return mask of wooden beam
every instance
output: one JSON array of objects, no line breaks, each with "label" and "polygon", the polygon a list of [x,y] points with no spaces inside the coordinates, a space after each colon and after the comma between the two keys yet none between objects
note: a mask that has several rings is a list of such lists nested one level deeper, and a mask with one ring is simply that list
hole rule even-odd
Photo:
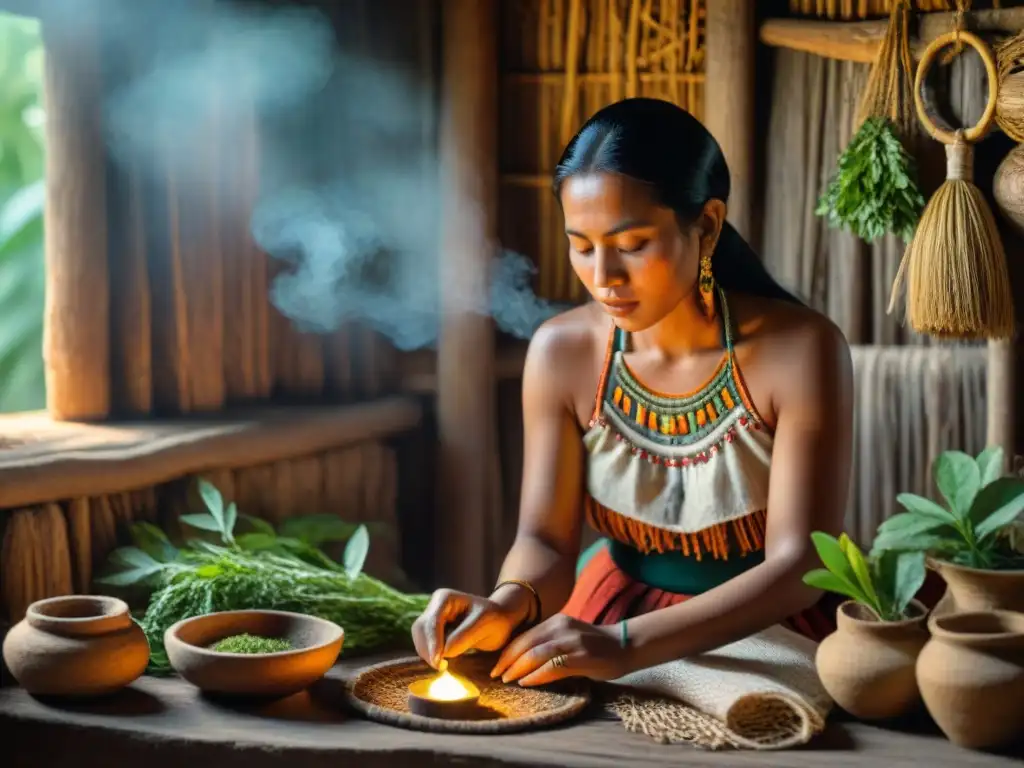
[{"label": "wooden beam", "polygon": [[107,245],[106,156],[101,114],[104,98],[100,57],[99,20],[88,13],[73,13],[70,20],[55,13],[44,18],[46,130],[46,201],[45,254],[46,290],[44,330],[44,351],[48,409],[54,418],[74,420],[102,419],[110,412],[110,296]]},{"label": "wooden beam", "polygon": [[[784,19],[768,19],[760,27],[760,41],[768,46],[786,48],[813,54],[827,58],[865,63],[873,62],[887,26],[887,20],[843,22]],[[974,11],[968,15],[968,27],[973,31],[1001,35],[1014,35],[1024,29],[1024,8],[1006,8],[1005,9]],[[918,16],[916,33],[911,41],[912,53],[916,58],[931,41],[953,28],[953,13],[929,13]],[[711,37],[709,33],[707,45],[711,46]]]},{"label": "wooden beam", "polygon": [[442,197],[440,267],[442,316],[437,359],[437,421],[439,445],[438,516],[436,527],[437,578],[448,587],[485,593],[492,587],[491,558],[492,518],[500,516],[498,488],[494,487],[493,464],[496,460],[495,335],[493,324],[486,312],[489,295],[489,267],[497,240],[498,36],[497,4],[491,0],[448,0],[442,4],[442,110],[440,126],[441,190]]},{"label": "wooden beam", "polygon": [[394,397],[351,405],[267,407],[164,420],[142,420],[96,424],[59,422],[40,412],[0,416],[0,468],[0,509],[141,489],[205,470],[243,468],[316,454],[362,442],[383,439],[416,427],[421,420],[421,407],[413,397]]},{"label": "wooden beam", "polygon": [[755,110],[756,36],[755,0],[714,0],[707,4],[706,28],[704,124],[721,145],[730,169],[731,189],[728,204],[728,219],[744,237],[750,237],[752,225],[752,196],[755,190],[754,157],[756,142]]}]

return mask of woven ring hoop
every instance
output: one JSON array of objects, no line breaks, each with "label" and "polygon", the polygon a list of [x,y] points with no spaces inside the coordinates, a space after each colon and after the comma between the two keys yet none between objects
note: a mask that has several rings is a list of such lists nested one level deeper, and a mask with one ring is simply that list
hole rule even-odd
[{"label": "woven ring hoop", "polygon": [[566,654],[560,654],[550,659],[549,663],[555,668],[560,668],[565,667],[567,662],[568,658]]},{"label": "woven ring hoop", "polygon": [[[957,141],[957,133],[961,133],[964,141],[972,143],[984,137],[993,125],[998,95],[998,77],[996,60],[989,46],[978,36],[970,32],[961,30],[947,33],[935,39],[924,51],[916,72],[914,88],[915,105],[918,118],[931,137],[944,144],[951,145]],[[980,56],[984,65],[988,82],[988,96],[985,108],[981,118],[976,125],[959,131],[939,126],[929,110],[930,104],[924,92],[925,80],[940,51],[948,46],[957,44],[958,41],[975,49]]]}]

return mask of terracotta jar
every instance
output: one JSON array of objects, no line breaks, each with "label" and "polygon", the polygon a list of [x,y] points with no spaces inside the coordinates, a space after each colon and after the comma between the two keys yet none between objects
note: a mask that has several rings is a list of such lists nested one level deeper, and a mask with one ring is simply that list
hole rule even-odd
[{"label": "terracotta jar", "polygon": [[127,604],[120,600],[104,596],[61,596],[38,601],[29,606],[25,618],[10,630],[3,644],[3,657],[11,674],[23,688],[34,695],[87,697],[112,693],[131,683],[143,673],[149,661],[149,646],[143,630],[131,619]]},{"label": "terracotta jar", "polygon": [[937,560],[929,563],[942,576],[948,587],[948,594],[942,601],[943,607],[932,612],[936,615],[946,615],[952,612],[970,612],[1000,610],[1024,612],[1024,570],[1002,571],[977,569]]},{"label": "terracotta jar", "polygon": [[889,719],[907,714],[920,705],[920,697],[915,675],[915,665],[918,655],[928,640],[925,624],[926,610],[920,603],[912,602],[911,609],[917,614],[909,620],[893,622],[880,621],[864,606],[849,600],[840,606],[837,613],[837,630],[822,641],[816,653],[816,666],[823,686],[837,704],[852,715],[865,720]]},{"label": "terracotta jar", "polygon": [[1010,745],[1024,733],[1024,614],[1007,611],[991,611],[933,616],[929,623],[932,637],[919,656],[916,667],[921,693],[928,711],[949,740],[963,747],[979,749],[997,748]]}]

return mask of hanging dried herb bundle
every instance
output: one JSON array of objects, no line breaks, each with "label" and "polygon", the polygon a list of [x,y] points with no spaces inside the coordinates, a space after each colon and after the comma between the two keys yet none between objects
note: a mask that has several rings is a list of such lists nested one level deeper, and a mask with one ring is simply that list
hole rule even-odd
[{"label": "hanging dried herb bundle", "polygon": [[904,146],[917,132],[913,108],[913,69],[909,48],[910,6],[908,0],[893,0],[888,25],[859,104],[855,123],[857,129],[853,138],[839,159],[837,169],[819,202],[816,214],[827,218],[830,226],[847,229],[869,243],[890,232],[906,240],[911,238],[924,206],[924,199],[917,185],[915,164]]}]

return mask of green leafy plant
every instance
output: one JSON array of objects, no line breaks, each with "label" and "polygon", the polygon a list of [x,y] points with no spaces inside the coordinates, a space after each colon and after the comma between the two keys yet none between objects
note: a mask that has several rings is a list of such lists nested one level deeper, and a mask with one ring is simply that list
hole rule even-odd
[{"label": "green leafy plant", "polygon": [[975,458],[961,451],[945,451],[934,460],[932,472],[937,488],[948,506],[943,506],[927,498],[909,493],[900,494],[896,500],[908,511],[893,516],[879,526],[872,551],[919,551],[961,565],[983,569],[1024,568],[1024,559],[1012,549],[1008,534],[1024,509],[1024,478],[1003,475],[1004,453],[1001,447],[988,447]]},{"label": "green leafy plant", "polygon": [[869,609],[882,621],[896,621],[908,618],[911,601],[925,580],[925,558],[922,552],[888,552],[867,558],[854,542],[844,533],[838,539],[826,533],[818,531],[811,534],[814,545],[825,568],[810,571],[804,577],[804,582],[815,588],[844,595]]},{"label": "green leafy plant", "polygon": [[838,160],[838,166],[816,208],[816,215],[826,217],[830,226],[848,229],[866,242],[873,242],[887,233],[892,233],[909,242],[912,238],[926,202],[917,184],[915,165],[887,119],[873,116],[865,121]]},{"label": "green leafy plant", "polygon": [[[163,633],[178,620],[219,611],[241,609],[274,609],[305,613],[334,621],[346,629],[346,652],[363,652],[408,644],[412,623],[426,607],[428,596],[404,594],[362,572],[369,549],[369,533],[365,525],[352,525],[326,514],[301,517],[282,523],[280,532],[264,520],[241,514],[234,503],[226,504],[214,485],[200,480],[198,490],[207,511],[180,516],[179,521],[198,533],[178,546],[157,526],[141,522],[132,527],[133,546],[120,547],[110,555],[108,572],[96,582],[109,587],[148,591],[148,604],[140,621],[151,646],[150,674],[162,674],[171,671],[163,645]],[[331,542],[345,542],[341,562],[334,561],[320,547]],[[249,530],[235,531],[241,523]]]}]

